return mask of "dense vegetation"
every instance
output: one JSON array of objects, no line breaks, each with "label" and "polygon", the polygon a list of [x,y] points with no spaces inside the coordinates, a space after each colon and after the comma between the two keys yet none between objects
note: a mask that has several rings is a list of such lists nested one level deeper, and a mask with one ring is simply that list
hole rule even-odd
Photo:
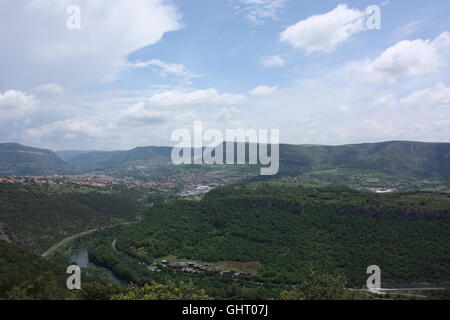
[{"label": "dense vegetation", "polygon": [[[366,267],[375,264],[381,266],[383,283],[406,283],[431,282],[443,285],[450,283],[450,219],[449,174],[450,144],[435,144],[408,142],[387,142],[383,143],[333,147],[280,145],[280,173],[272,177],[258,176],[258,166],[206,166],[195,165],[175,166],[170,163],[170,148],[158,147],[137,148],[129,151],[101,152],[70,152],[64,155],[70,164],[59,159],[51,151],[10,144],[0,145],[0,175],[16,174],[20,175],[72,173],[75,166],[81,171],[94,171],[113,176],[155,180],[183,177],[194,186],[196,174],[220,171],[223,177],[241,177],[243,182],[235,186],[216,189],[204,196],[173,201],[176,190],[171,193],[145,191],[112,184],[106,187],[81,186],[75,183],[59,182],[12,184],[0,183],[0,240],[6,240],[40,254],[60,240],[88,230],[101,230],[73,241],[68,249],[53,258],[53,264],[33,258],[29,252],[15,250],[2,242],[3,255],[0,298],[50,299],[56,298],[109,299],[149,299],[185,297],[239,299],[308,299],[325,298],[345,299],[356,298],[345,287],[363,287],[367,278]],[[61,266],[67,264],[71,249],[88,248],[92,263],[108,268],[120,278],[135,285],[125,289],[109,284],[104,276],[87,283],[81,294],[72,294],[61,291]],[[168,268],[153,272],[148,268],[164,259],[209,263],[229,270],[250,272],[251,276],[237,279],[210,274],[189,274]],[[368,187],[394,187],[402,192],[388,194],[378,194],[354,190]],[[145,215],[145,219],[131,226],[117,226]],[[14,268],[26,270],[22,283]],[[29,270],[23,264],[25,257],[33,262]],[[316,276],[311,278],[311,265],[317,270]],[[156,206],[149,210],[149,203]]]},{"label": "dense vegetation", "polygon": [[[68,263],[59,255],[54,256],[51,262],[6,242],[0,240],[0,300],[65,300],[69,299],[88,300],[205,300],[215,299],[207,294],[205,289],[197,286],[191,281],[178,281],[168,280],[164,283],[152,281],[141,285],[133,284],[125,288],[111,283],[106,280],[103,274],[99,273],[96,267],[83,268],[81,290],[67,290],[66,281],[68,275],[65,271]],[[378,297],[358,292],[347,290],[345,278],[341,275],[321,274],[311,269],[306,279],[302,284],[292,287],[286,287],[281,291],[271,291],[265,290],[259,285],[252,288],[246,287],[245,283],[234,282],[228,283],[228,287],[216,289],[223,290],[221,296],[249,299],[271,298],[287,300],[358,299],[372,299]],[[433,299],[449,299],[449,290],[435,293]],[[217,297],[220,296],[213,290],[208,290]],[[385,296],[382,298],[399,298],[394,296]]]},{"label": "dense vegetation", "polygon": [[[141,222],[129,227],[101,232],[86,237],[74,245],[89,248],[91,256],[97,263],[106,266],[128,281],[142,284],[152,280],[165,281],[169,279],[192,280],[197,287],[205,288],[208,295],[222,297],[245,297],[276,298],[285,286],[302,284],[307,278],[310,266],[314,265],[320,274],[343,274],[348,280],[348,285],[359,288],[365,285],[367,267],[374,264],[381,266],[383,283],[395,283],[428,282],[445,283],[450,281],[450,262],[448,249],[450,245],[450,199],[447,194],[427,193],[402,193],[381,195],[357,191],[344,187],[305,188],[299,184],[273,183],[244,184],[214,190],[206,195],[202,201],[175,201],[153,208]],[[239,266],[245,263],[256,266],[251,277],[241,282],[237,294],[229,291],[231,281],[223,277],[203,275],[193,275],[165,270],[159,273],[151,272],[145,267],[164,258],[198,261]],[[115,249],[111,246],[115,238]]]},{"label": "dense vegetation", "polygon": [[[296,183],[276,182],[244,183],[214,190],[199,200],[180,200],[161,203],[148,211],[144,219],[134,225],[113,227],[90,234],[73,241],[48,262],[2,241],[0,286],[2,298],[31,299],[182,299],[188,297],[203,299],[353,299],[369,298],[346,289],[350,287],[362,288],[367,278],[366,267],[375,264],[381,266],[383,283],[405,283],[432,282],[441,286],[450,283],[450,262],[448,250],[450,243],[450,197],[446,194],[417,192],[386,194],[377,194],[357,191],[346,187],[333,186],[309,188]],[[0,184],[2,204],[9,203],[1,212],[7,212],[13,208],[17,218],[27,212],[29,220],[21,220],[20,236],[9,235],[13,239],[34,249],[40,246],[29,244],[46,241],[44,232],[39,233],[46,212],[73,215],[80,221],[79,228],[84,230],[93,216],[81,216],[85,213],[94,214],[96,225],[102,220],[102,213],[109,212],[115,222],[130,218],[126,211],[131,207],[142,213],[142,208],[132,190],[111,190],[71,185],[20,185]],[[90,276],[80,292],[68,292],[65,288],[65,271],[72,251],[78,248],[88,248],[90,261],[114,272],[117,277],[135,285],[124,288],[108,283],[106,275],[98,276],[95,267],[88,267]],[[208,274],[189,274],[165,267],[158,272],[149,270],[148,266],[160,262],[163,258],[175,261],[193,261],[221,266],[231,270],[251,272],[251,276],[238,278]],[[47,223],[50,229],[75,232],[53,216]],[[34,215],[39,211],[26,208],[42,208],[42,215]],[[16,220],[9,213],[9,225]],[[51,230],[46,236],[58,237]],[[26,236],[33,241],[20,242]]]},{"label": "dense vegetation", "polygon": [[131,190],[117,186],[110,189],[81,186],[69,183],[63,184],[18,184],[0,183],[0,237],[6,238],[22,247],[26,247],[37,253],[41,253],[62,239],[87,230],[94,229],[134,220],[144,212],[145,208],[143,203],[138,201],[142,195]]},{"label": "dense vegetation", "polygon": [[28,252],[4,241],[0,241],[0,299],[64,299],[70,297],[66,285],[65,269],[59,265],[50,262],[34,254]]},{"label": "dense vegetation", "polygon": [[102,276],[92,270],[83,270],[81,280],[81,290],[68,290],[66,285],[67,277],[70,275],[66,273],[68,263],[66,260],[57,258],[49,261],[35,254],[9,243],[0,240],[0,300],[65,300],[69,299],[98,300],[104,300],[111,299],[112,296],[121,294],[128,291],[111,283]]}]

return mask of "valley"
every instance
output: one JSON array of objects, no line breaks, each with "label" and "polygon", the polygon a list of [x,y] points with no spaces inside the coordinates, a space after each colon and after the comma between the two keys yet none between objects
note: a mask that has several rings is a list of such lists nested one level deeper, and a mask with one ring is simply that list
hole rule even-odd
[{"label": "valley", "polygon": [[[127,151],[102,152],[92,151],[64,152],[58,163],[71,169],[59,171],[46,159],[57,157],[57,153],[38,151],[15,145],[16,152],[0,148],[0,158],[6,173],[0,178],[0,241],[25,251],[41,264],[40,255],[45,257],[46,276],[59,282],[74,253],[85,249],[89,254],[90,266],[85,268],[89,290],[76,298],[81,299],[98,296],[109,299],[133,297],[155,297],[154,290],[169,290],[175,286],[190,294],[208,299],[278,299],[304,297],[311,282],[326,278],[342,291],[334,298],[357,299],[376,299],[380,297],[361,291],[365,284],[367,266],[377,264],[382,270],[383,287],[423,283],[430,287],[445,288],[450,284],[449,261],[450,184],[445,160],[450,153],[449,144],[429,144],[410,142],[391,142],[387,143],[330,147],[280,145],[280,172],[275,176],[259,176],[259,165],[174,165],[170,163],[169,149],[162,147],[142,147]],[[31,294],[26,288],[34,282],[30,277],[22,286],[7,285],[10,297],[18,289],[23,296]],[[437,298],[445,295],[446,291],[426,292],[421,298]],[[415,298],[398,291],[385,293],[392,298]],[[2,156],[16,153],[13,161],[9,162]],[[135,284],[125,287],[116,285],[118,280],[122,283]],[[10,265],[19,263],[6,258]],[[45,157],[37,160],[29,157]]]}]

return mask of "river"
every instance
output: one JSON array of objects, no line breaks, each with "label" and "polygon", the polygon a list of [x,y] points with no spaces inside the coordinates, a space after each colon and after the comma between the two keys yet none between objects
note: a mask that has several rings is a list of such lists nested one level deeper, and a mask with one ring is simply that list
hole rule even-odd
[{"label": "river", "polygon": [[113,282],[121,286],[127,286],[127,283],[123,280],[117,277],[117,275],[112,271],[104,267],[100,266],[97,265],[89,261],[89,254],[87,249],[83,248],[79,249],[72,254],[70,258],[71,262],[75,263],[81,268],[91,267],[95,267],[103,270]]}]

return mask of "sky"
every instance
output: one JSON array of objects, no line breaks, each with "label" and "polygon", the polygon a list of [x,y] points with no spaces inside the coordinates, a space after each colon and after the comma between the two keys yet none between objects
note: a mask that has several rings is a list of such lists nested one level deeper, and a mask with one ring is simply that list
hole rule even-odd
[{"label": "sky", "polygon": [[[56,150],[114,150],[153,145],[174,145],[170,134],[177,129],[193,129],[194,121],[203,121],[205,127],[219,129],[279,129],[281,143],[334,145],[395,140],[450,142],[450,2],[446,0],[423,1],[415,0],[351,0],[345,1],[249,0],[1,0],[0,8],[0,142],[14,142]],[[372,9],[374,5],[380,10],[380,20]]]}]

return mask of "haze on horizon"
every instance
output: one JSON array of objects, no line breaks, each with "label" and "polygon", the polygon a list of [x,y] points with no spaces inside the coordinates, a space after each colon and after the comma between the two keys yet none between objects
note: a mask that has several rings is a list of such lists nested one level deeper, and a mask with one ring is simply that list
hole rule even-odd
[{"label": "haze on horizon", "polygon": [[[444,0],[433,1],[338,1],[330,0],[311,3],[289,0],[123,0],[91,2],[87,0],[2,0],[0,8],[0,143],[12,142],[58,150],[114,150],[153,145],[172,146],[171,133],[180,128],[192,130],[194,121],[203,121],[207,127],[220,129],[280,129],[281,143],[334,145],[394,140],[450,142],[450,35],[449,2]],[[366,8],[372,5],[381,7],[381,30],[369,30],[366,25]],[[75,4],[80,7],[81,29],[67,29],[68,7]]]}]

